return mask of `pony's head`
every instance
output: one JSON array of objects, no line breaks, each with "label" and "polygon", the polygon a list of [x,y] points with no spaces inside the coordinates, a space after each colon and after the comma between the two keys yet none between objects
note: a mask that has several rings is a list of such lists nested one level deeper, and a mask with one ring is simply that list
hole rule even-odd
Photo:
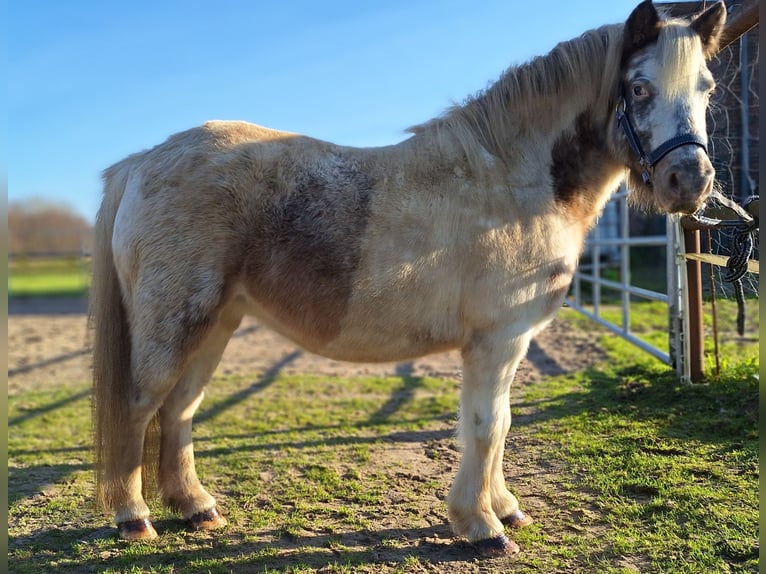
[{"label": "pony's head", "polygon": [[661,18],[650,0],[646,0],[637,7],[627,20],[624,31],[615,133],[618,146],[629,170],[633,199],[639,205],[670,213],[692,213],[700,207],[712,189],[715,172],[707,153],[706,113],[711,92],[716,84],[705,62],[717,51],[718,41],[725,22],[726,10],[721,1],[689,21]]}]

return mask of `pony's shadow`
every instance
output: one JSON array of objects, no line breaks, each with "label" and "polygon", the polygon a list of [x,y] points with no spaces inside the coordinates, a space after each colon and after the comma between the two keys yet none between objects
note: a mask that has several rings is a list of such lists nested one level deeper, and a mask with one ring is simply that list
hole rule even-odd
[{"label": "pony's shadow", "polygon": [[[10,505],[22,499],[31,497],[39,493],[48,485],[60,483],[75,471],[88,469],[91,465],[84,463],[70,463],[66,464],[38,465],[21,467],[9,466],[8,471],[8,501]],[[88,396],[91,390],[87,389],[72,395],[34,409],[30,409],[8,420],[8,430],[11,434],[14,428],[33,418],[43,416],[60,408],[67,406]],[[68,453],[71,458],[89,457],[88,447],[80,445],[55,449],[46,449],[46,453]],[[9,452],[9,459],[24,455],[36,454],[35,450],[11,448]]]},{"label": "pony's shadow", "polygon": [[[178,519],[156,520],[155,525],[160,536],[159,541],[144,544],[162,544],[162,539],[185,540],[195,549],[175,551],[171,548],[159,548],[154,552],[140,555],[141,567],[145,569],[172,567],[179,571],[193,568],[199,560],[199,543],[214,542],[216,559],[225,560],[230,572],[251,572],[257,570],[276,568],[282,569],[300,565],[318,569],[336,564],[354,565],[403,564],[415,557],[431,564],[440,564],[473,561],[478,557],[475,548],[463,539],[454,538],[447,522],[416,528],[388,528],[377,530],[363,529],[352,531],[293,536],[277,531],[266,532],[267,541],[249,542],[238,536],[229,538],[224,531],[209,533],[190,532],[185,521]],[[36,549],[54,559],[49,553],[71,557],[75,545],[108,543],[116,537],[115,530],[109,526],[95,529],[51,529],[40,532],[30,538],[9,537],[9,571],[14,571],[16,563],[22,561],[13,552],[33,542]],[[79,563],[78,567],[84,571],[125,568],[125,552],[119,549]],[[62,534],[72,543],[62,544]],[[120,544],[126,552],[131,546]]]},{"label": "pony's shadow", "polygon": [[[89,470],[92,465],[84,463],[63,464],[14,468],[8,468],[8,502],[11,506],[21,500],[28,499],[44,493],[45,487],[62,483],[68,476],[77,471]],[[75,450],[73,449],[61,449],[65,450]]]}]

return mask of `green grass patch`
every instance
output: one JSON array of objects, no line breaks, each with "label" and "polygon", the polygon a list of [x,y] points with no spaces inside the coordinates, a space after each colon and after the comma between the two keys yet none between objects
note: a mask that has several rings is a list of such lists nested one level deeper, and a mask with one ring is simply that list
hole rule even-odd
[{"label": "green grass patch", "polygon": [[[550,380],[526,393],[526,402],[543,404],[531,424],[514,432],[533,435],[547,464],[554,466],[563,489],[558,502],[568,509],[555,518],[563,528],[583,532],[561,548],[554,539],[547,539],[557,565],[567,571],[612,572],[758,572],[758,398],[757,365],[745,364],[727,371],[712,385],[680,386],[671,371],[653,359],[639,354],[623,340],[606,336],[605,343],[614,361],[575,375]],[[546,545],[545,526],[520,532],[516,541]],[[586,533],[599,532],[595,539]]]},{"label": "green grass patch", "polygon": [[[724,371],[734,372],[742,367],[749,368],[759,363],[759,335],[760,323],[759,300],[754,298],[745,299],[746,330],[743,336],[738,335],[736,328],[738,307],[736,301],[722,298],[716,302],[715,326],[710,301],[703,304],[703,321],[705,364],[705,373],[710,379],[715,379],[715,345],[714,332],[718,332],[718,351],[719,359]],[[646,342],[666,352],[668,348],[668,308],[666,303],[654,301],[631,301],[630,306],[630,332]],[[622,326],[622,306],[611,304],[600,305],[599,315],[604,319],[618,326]],[[568,319],[579,328],[592,329],[594,324],[586,317],[572,313]],[[632,358],[639,358],[644,352],[632,346],[624,350]],[[605,339],[607,347],[615,337]]]},{"label": "green grass patch", "polygon": [[[92,509],[89,388],[85,382],[9,396],[9,563],[11,572],[203,573],[256,572],[473,572],[479,567],[486,572],[725,573],[758,571],[758,413],[757,362],[733,357],[719,378],[706,385],[681,386],[667,367],[613,336],[603,338],[610,359],[585,371],[546,378],[514,389],[514,422],[505,459],[509,483],[534,512],[535,524],[514,534],[523,551],[517,559],[478,560],[470,547],[450,537],[444,499],[459,459],[452,431],[458,406],[459,383],[425,378],[344,378],[290,375],[215,378],[194,423],[197,469],[204,484],[216,495],[230,525],[216,534],[187,532],[185,524],[155,501],[151,503],[160,538],[150,543],[129,545],[117,541],[109,519]],[[572,330],[583,327],[573,314],[563,314]]]},{"label": "green grass patch", "polygon": [[90,279],[89,261],[82,258],[46,258],[44,259],[14,259],[9,262],[8,277],[8,290],[10,296],[49,296],[78,295],[86,293],[89,287]]}]

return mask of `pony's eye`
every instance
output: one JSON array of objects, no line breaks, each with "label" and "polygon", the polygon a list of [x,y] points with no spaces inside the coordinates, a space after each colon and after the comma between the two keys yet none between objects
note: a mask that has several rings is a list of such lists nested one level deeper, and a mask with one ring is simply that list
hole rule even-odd
[{"label": "pony's eye", "polygon": [[646,99],[650,96],[649,92],[645,85],[639,82],[632,84],[631,89],[632,95],[634,100],[638,101]]}]

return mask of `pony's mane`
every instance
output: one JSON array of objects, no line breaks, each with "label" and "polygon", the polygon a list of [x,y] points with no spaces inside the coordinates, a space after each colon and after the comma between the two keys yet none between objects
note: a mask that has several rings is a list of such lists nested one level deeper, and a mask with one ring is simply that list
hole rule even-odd
[{"label": "pony's mane", "polygon": [[682,88],[683,84],[696,79],[699,69],[705,65],[704,53],[700,48],[700,40],[696,32],[689,26],[687,21],[676,19],[668,19],[663,22],[662,31],[657,42],[657,57],[663,64],[661,69],[662,75],[659,82],[671,95]]},{"label": "pony's mane", "polygon": [[539,56],[524,64],[509,68],[500,79],[485,90],[469,98],[461,105],[454,106],[439,117],[408,129],[413,134],[433,133],[440,141],[449,136],[455,137],[465,151],[472,170],[481,172],[481,166],[486,164],[486,151],[506,161],[512,160],[513,149],[506,143],[514,140],[519,134],[528,133],[533,125],[548,131],[550,127],[564,126],[590,106],[595,110],[606,112],[611,109],[620,70],[623,25],[610,25],[591,30],[574,39],[560,43],[547,55]]}]

